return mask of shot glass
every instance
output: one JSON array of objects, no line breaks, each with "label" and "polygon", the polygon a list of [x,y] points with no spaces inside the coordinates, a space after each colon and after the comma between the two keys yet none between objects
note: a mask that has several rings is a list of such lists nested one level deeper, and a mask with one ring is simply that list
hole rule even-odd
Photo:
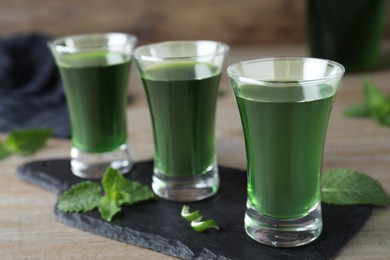
[{"label": "shot glass", "polygon": [[124,174],[132,168],[133,163],[130,155],[127,137],[126,113],[128,80],[131,57],[137,38],[133,35],[121,33],[108,33],[106,34],[95,34],[77,35],[56,39],[48,43],[60,72],[65,92],[70,115],[72,132],[71,167],[73,173],[79,177],[88,178],[101,178],[108,166],[118,169]]},{"label": "shot glass", "polygon": [[162,198],[175,201],[195,201],[204,199],[215,194],[219,188],[219,178],[215,150],[215,142],[214,138],[216,105],[219,85],[224,59],[229,47],[221,42],[207,41],[171,41],[141,46],[136,49],[134,55],[138,70],[142,79],[148,102],[153,127],[155,152],[154,159],[154,172],[152,182],[153,191]]},{"label": "shot glass", "polygon": [[388,0],[306,0],[305,8],[306,24],[306,31],[310,53],[314,57],[334,60],[343,64],[348,72],[366,71],[377,68],[381,62],[381,45],[386,25],[386,21]]},{"label": "shot glass", "polygon": [[323,151],[328,121],[338,87],[344,71],[344,66],[332,61],[310,58],[289,58],[267,58],[241,62],[231,65],[227,71],[240,113],[246,148],[248,177],[247,186],[247,201],[245,217],[245,229],[248,235],[258,242],[275,247],[293,247],[308,243],[316,239],[322,230],[320,175],[322,165]]}]

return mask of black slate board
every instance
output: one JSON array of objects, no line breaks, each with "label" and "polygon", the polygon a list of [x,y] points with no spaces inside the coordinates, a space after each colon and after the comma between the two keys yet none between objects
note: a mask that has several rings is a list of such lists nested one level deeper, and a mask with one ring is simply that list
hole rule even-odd
[{"label": "black slate board", "polygon": [[[333,259],[341,249],[359,230],[371,214],[372,206],[341,206],[322,204],[323,212],[324,229],[319,239],[311,244],[295,248],[274,248],[262,245],[249,238],[244,231],[243,222],[246,198],[246,172],[220,166],[221,189],[217,196],[200,202],[189,203],[191,210],[200,209],[206,219],[210,218],[214,219],[219,223],[221,230],[210,230],[203,233],[197,233],[191,229],[188,223],[179,216],[183,204],[159,199],[155,201],[144,202],[128,207],[110,223],[103,220],[97,210],[80,214],[61,213],[56,206],[54,212],[58,221],[75,228],[120,241],[153,250],[168,255],[184,259]],[[30,162],[18,168],[18,176],[22,179],[33,184],[59,194],[72,185],[84,180],[73,175],[70,170],[70,163],[69,159]],[[153,161],[137,162],[132,172],[126,175],[130,178],[149,185],[151,181],[153,166]]]}]

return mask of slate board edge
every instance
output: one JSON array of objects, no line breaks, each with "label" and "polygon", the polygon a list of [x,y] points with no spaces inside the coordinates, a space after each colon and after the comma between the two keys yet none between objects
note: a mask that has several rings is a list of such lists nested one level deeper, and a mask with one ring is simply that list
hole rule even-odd
[{"label": "slate board edge", "polygon": [[[185,245],[179,241],[168,239],[155,234],[140,232],[129,228],[116,226],[108,222],[101,219],[99,220],[94,219],[84,214],[72,213],[64,213],[57,209],[58,200],[54,208],[54,215],[59,222],[67,226],[90,233],[98,235],[105,238],[108,238],[128,244],[152,250],[153,251],[178,258],[187,260],[196,259],[231,259],[224,256],[214,254],[211,250],[205,248],[197,255]],[[93,228],[89,228],[84,224],[93,222],[98,223],[99,229]],[[122,229],[120,233],[112,232],[112,230],[118,228]]]},{"label": "slate board edge", "polygon": [[[132,229],[112,225],[112,224],[101,219],[99,220],[94,219],[84,214],[72,213],[64,213],[58,210],[58,200],[57,201],[54,207],[54,215],[59,222],[67,226],[93,234],[125,243],[144,248],[167,255],[183,259],[231,259],[224,256],[214,254],[211,250],[205,248],[197,255],[185,245],[179,241],[168,239],[152,233],[144,233]],[[69,185],[64,184],[43,172],[29,169],[29,164],[39,162],[37,161],[30,161],[32,162],[27,162],[17,168],[17,176],[22,180],[35,186],[56,194],[58,199],[58,196],[65,190],[69,188]],[[91,223],[91,221],[98,221],[99,229],[85,227],[85,223]],[[42,160],[42,162],[68,160],[68,158],[57,158],[50,160]],[[123,229],[123,231],[118,234],[108,231],[117,228]]]},{"label": "slate board edge", "polygon": [[[18,167],[17,168],[17,174],[18,178],[37,187],[38,187],[58,195],[63,191],[69,188],[69,186],[64,184],[62,184],[57,180],[54,178],[47,175],[46,173],[37,171],[35,170],[31,170],[29,167],[30,163],[34,163],[33,160],[32,162],[28,162]],[[60,188],[55,188],[55,187],[59,187]]]}]

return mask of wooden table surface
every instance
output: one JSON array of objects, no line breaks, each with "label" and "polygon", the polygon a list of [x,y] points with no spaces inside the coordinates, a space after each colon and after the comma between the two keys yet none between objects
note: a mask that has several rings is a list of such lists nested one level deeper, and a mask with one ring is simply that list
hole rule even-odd
[{"label": "wooden table surface", "polygon": [[[12,156],[0,162],[0,259],[157,259],[171,259],[173,258],[149,250],[122,243],[70,228],[56,221],[52,211],[56,199],[55,195],[18,179],[16,175],[16,167],[28,161],[69,157],[70,140],[51,139],[46,147],[31,157]],[[348,74],[343,78],[340,91],[335,102],[329,125],[324,156],[323,171],[335,167],[343,167],[367,173],[381,183],[389,195],[390,193],[390,128],[381,127],[370,119],[353,119],[342,116],[342,109],[362,99],[362,82],[368,75],[374,83],[390,94],[390,68],[367,73]],[[228,93],[218,101],[216,125],[216,141],[218,162],[222,165],[245,169],[246,163],[244,143],[238,111],[225,73],[220,88]],[[367,223],[342,251],[337,258],[341,259],[389,259],[390,253],[390,209],[382,209],[376,208]],[[128,110],[128,131],[133,158],[137,161],[153,158],[153,144],[151,124],[145,96],[141,83],[133,65],[130,86],[130,94],[133,98]],[[306,55],[306,49],[302,46],[259,46],[255,47],[232,47],[226,65],[237,61],[268,56],[293,56]]]}]

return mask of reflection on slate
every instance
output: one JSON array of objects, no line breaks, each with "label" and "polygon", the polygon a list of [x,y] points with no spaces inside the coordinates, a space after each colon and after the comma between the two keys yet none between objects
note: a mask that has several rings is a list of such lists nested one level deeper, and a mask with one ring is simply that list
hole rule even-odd
[{"label": "reflection on slate", "polygon": [[[106,237],[184,259],[318,259],[333,259],[347,243],[359,230],[371,214],[372,206],[340,206],[323,204],[324,229],[319,239],[308,245],[291,249],[273,248],[259,244],[248,237],[245,233],[243,224],[246,196],[246,175],[244,171],[224,167],[220,167],[221,183],[221,189],[218,195],[213,198],[203,201],[189,204],[192,210],[199,209],[205,217],[215,219],[221,227],[221,231],[211,230],[202,233],[198,233],[192,230],[187,222],[180,215],[182,204],[159,199],[152,201],[136,204],[130,207],[124,207],[124,211],[117,216],[109,223],[101,219],[97,210],[88,213],[74,214],[61,213],[55,206],[55,216],[61,222],[69,226]],[[26,181],[59,194],[71,185],[84,180],[73,175],[70,170],[70,163],[68,159],[60,159],[58,160],[38,161],[25,164],[18,168],[18,176]],[[153,165],[152,160],[135,164],[134,170],[126,176],[146,184],[150,184],[152,175]]]},{"label": "reflection on slate", "polygon": [[0,39],[0,132],[7,132],[13,129],[22,129],[32,127],[48,127],[53,129],[53,133],[55,137],[66,138],[70,138],[70,125],[65,96],[59,74],[47,45],[49,38],[44,35],[36,33],[32,33]]}]

